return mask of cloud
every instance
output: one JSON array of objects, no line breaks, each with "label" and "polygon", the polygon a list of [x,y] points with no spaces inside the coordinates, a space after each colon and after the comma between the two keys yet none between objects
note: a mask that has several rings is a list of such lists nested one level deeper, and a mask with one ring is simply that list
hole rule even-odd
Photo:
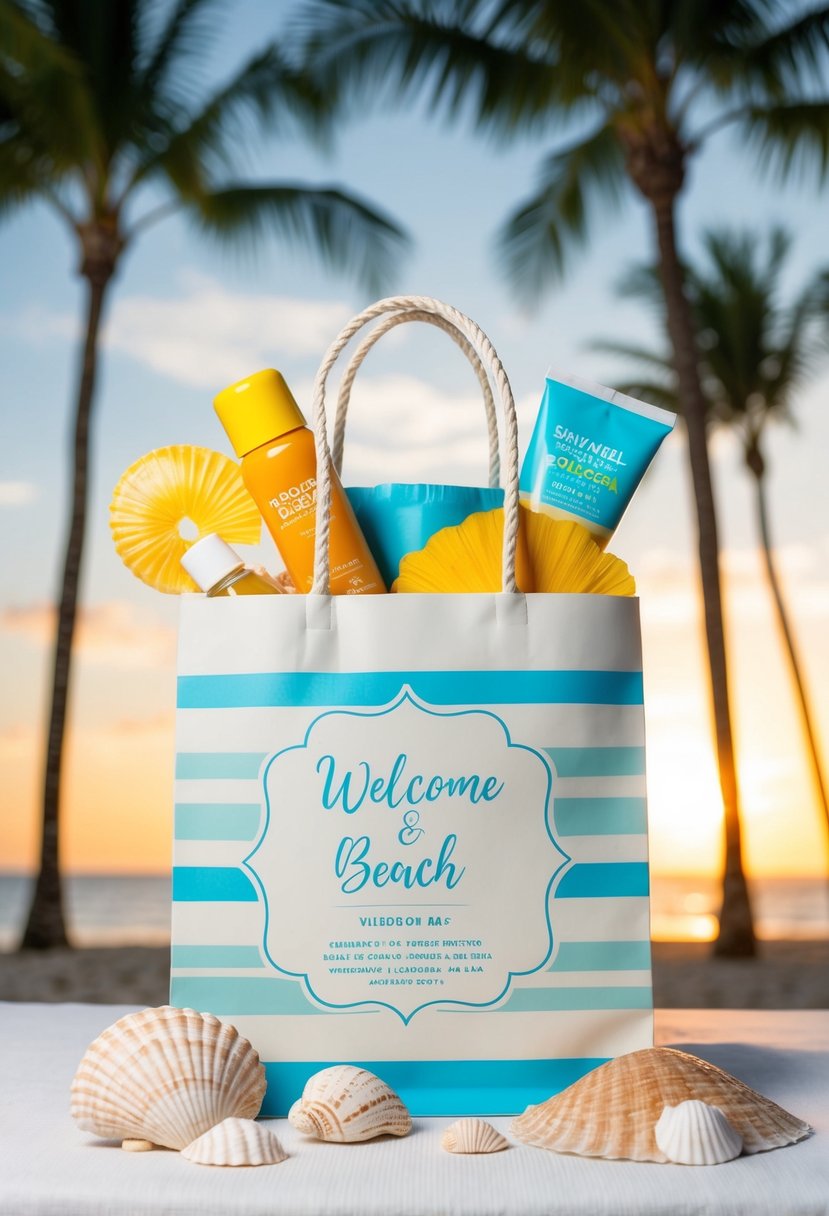
[{"label": "cloud", "polygon": [[[112,601],[80,608],[76,638],[76,653],[89,662],[119,669],[164,668],[172,666],[175,660],[175,631],[171,626],[123,601]],[[51,605],[37,604],[9,608],[0,613],[0,632],[24,638],[38,646],[51,645],[54,637],[55,611]]]},{"label": "cloud", "polygon": [[[229,290],[215,280],[190,270],[179,275],[180,292],[174,297],[135,295],[118,298],[103,334],[103,344],[177,382],[201,389],[237,379],[252,368],[272,365],[280,355],[321,354],[351,314],[351,308],[342,301],[316,300]],[[0,318],[0,329],[37,345],[57,339],[74,339],[80,334],[78,318],[36,306],[26,309],[18,316]]]},{"label": "cloud", "polygon": [[28,505],[37,499],[39,495],[39,488],[35,483],[24,481],[0,481],[0,507],[7,507]]},{"label": "cloud", "polygon": [[238,379],[248,369],[271,365],[278,354],[317,354],[323,351],[349,316],[350,308],[340,301],[314,300],[228,290],[214,280],[191,272],[182,275],[183,293],[173,298],[132,295],[119,300],[104,335],[104,344],[180,383],[202,388]]}]

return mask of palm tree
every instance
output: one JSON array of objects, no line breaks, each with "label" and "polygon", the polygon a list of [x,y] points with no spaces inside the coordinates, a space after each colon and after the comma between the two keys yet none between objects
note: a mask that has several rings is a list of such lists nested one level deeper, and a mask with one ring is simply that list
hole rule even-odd
[{"label": "palm tree", "polygon": [[508,140],[518,132],[545,135],[569,122],[576,138],[558,144],[541,165],[537,190],[515,210],[500,232],[499,247],[507,273],[524,297],[537,292],[563,270],[570,249],[585,238],[599,202],[617,206],[631,185],[648,206],[657,251],[672,352],[686,424],[696,507],[699,555],[720,780],[725,810],[726,859],[717,953],[752,955],[755,950],[750,904],[742,865],[738,790],[734,757],[718,564],[718,540],[706,439],[705,404],[699,372],[694,324],[678,251],[676,211],[689,162],[711,135],[730,124],[739,129],[757,157],[784,170],[805,159],[825,170],[829,161],[829,101],[800,91],[801,74],[819,81],[829,37],[829,7],[792,17],[768,0],[468,0],[307,0],[298,24],[307,57],[329,89],[346,95],[379,87],[381,97],[425,95],[432,109],[455,121],[468,116],[479,128]]},{"label": "palm tree", "polygon": [[[703,386],[709,406],[709,424],[727,427],[740,438],[745,465],[753,478],[757,529],[765,570],[791,672],[815,789],[829,834],[829,790],[802,670],[775,562],[768,509],[765,446],[769,423],[793,421],[792,404],[796,393],[821,359],[828,359],[829,269],[819,269],[791,302],[783,303],[781,282],[792,237],[779,227],[771,232],[764,252],[762,239],[755,233],[708,232],[703,241],[705,264],[685,269],[686,281],[699,337]],[[603,342],[597,348],[635,360],[647,370],[644,376],[619,388],[673,409],[680,408],[675,374],[669,354],[624,344]],[[637,268],[618,287],[624,298],[640,296],[664,311],[658,274],[654,268]]]},{"label": "palm tree", "polygon": [[271,132],[319,130],[326,116],[326,97],[276,45],[267,46],[212,94],[200,87],[198,65],[212,27],[211,0],[180,0],[162,8],[148,0],[0,0],[0,211],[7,214],[35,199],[45,201],[67,228],[77,253],[86,296],[85,330],[76,395],[71,481],[71,517],[66,544],[57,630],[43,794],[43,827],[40,869],[22,943],[25,949],[65,944],[58,851],[59,794],[70,666],[86,520],[89,435],[97,369],[99,332],[109,288],[125,253],[152,225],[174,211],[184,211],[207,234],[223,241],[273,232],[319,253],[327,263],[353,273],[369,285],[386,273],[403,236],[399,228],[366,202],[335,187],[317,188],[289,181],[248,182],[234,178],[235,153],[258,121]]}]

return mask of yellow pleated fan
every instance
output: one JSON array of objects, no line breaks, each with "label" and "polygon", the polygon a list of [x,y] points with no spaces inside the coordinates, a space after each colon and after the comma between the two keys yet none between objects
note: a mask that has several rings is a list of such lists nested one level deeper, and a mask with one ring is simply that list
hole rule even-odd
[{"label": "yellow pleated fan", "polygon": [[[224,454],[193,445],[176,445],[152,451],[132,464],[117,483],[110,507],[110,525],[117,552],[133,574],[157,590],[174,594],[199,589],[180,564],[181,557],[198,538],[214,532],[231,544],[257,544],[261,534],[261,515],[244,485],[238,466]],[[182,529],[196,529],[197,535],[182,536]]]},{"label": "yellow pleated fan", "polygon": [[[521,590],[554,593],[591,593],[621,595],[635,595],[635,583],[625,563],[613,555],[601,550],[586,528],[574,521],[560,520],[532,512],[522,506],[515,578]],[[503,508],[471,515],[458,526],[446,528],[431,537],[424,548],[405,556],[392,589],[397,592],[491,592],[500,590],[502,585],[501,566],[504,518]]]}]

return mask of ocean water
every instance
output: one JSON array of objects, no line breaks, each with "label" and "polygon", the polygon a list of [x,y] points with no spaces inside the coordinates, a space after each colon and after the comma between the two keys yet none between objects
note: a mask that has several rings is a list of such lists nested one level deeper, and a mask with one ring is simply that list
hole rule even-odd
[{"label": "ocean water", "polygon": [[[170,879],[166,876],[94,876],[69,876],[66,881],[66,909],[70,931],[77,945],[92,946],[127,944],[163,945],[170,941]],[[751,889],[758,935],[768,939],[829,939],[829,880],[807,879],[763,879],[752,882]],[[715,934],[719,892],[717,881],[701,877],[668,877],[657,875],[652,878],[652,936],[657,940],[710,940]],[[31,890],[31,878],[22,875],[0,874],[0,950],[12,949],[23,927]]]}]

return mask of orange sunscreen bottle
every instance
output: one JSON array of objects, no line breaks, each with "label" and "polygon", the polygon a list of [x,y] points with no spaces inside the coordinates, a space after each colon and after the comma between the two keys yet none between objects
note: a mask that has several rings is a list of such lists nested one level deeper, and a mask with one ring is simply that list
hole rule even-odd
[{"label": "orange sunscreen bottle", "polygon": [[[314,437],[280,372],[268,368],[222,390],[213,404],[239,458],[244,482],[258,506],[298,592],[309,593],[313,582],[316,499],[316,458]],[[385,592],[385,586],[336,473],[332,469],[330,540],[331,594],[373,594]]]},{"label": "orange sunscreen bottle", "polygon": [[236,551],[216,534],[208,534],[193,544],[181,558],[181,564],[195,582],[208,597],[234,597],[242,595],[278,594],[280,590],[276,583],[268,580],[255,571],[248,568]]}]

